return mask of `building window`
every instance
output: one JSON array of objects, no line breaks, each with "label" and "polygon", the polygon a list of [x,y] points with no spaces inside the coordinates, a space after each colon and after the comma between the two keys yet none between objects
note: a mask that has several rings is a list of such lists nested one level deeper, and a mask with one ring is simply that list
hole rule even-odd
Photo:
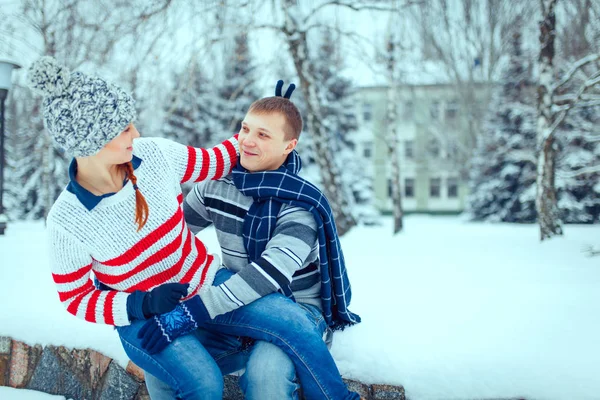
[{"label": "building window", "polygon": [[438,120],[439,118],[439,114],[440,102],[438,101],[433,101],[430,105],[430,115],[433,120]]},{"label": "building window", "polygon": [[414,103],[411,101],[406,101],[404,104],[404,119],[408,120],[412,120],[413,119],[414,111]]},{"label": "building window", "polygon": [[458,113],[459,106],[458,105],[458,101],[454,100],[451,101],[446,104],[445,116],[445,120],[454,120],[456,117]]},{"label": "building window", "polygon": [[363,120],[366,121],[371,121],[372,117],[372,105],[369,103],[364,103],[363,106]]},{"label": "building window", "polygon": [[439,178],[431,178],[430,181],[430,197],[435,198],[440,198],[441,192],[441,179]]},{"label": "building window", "polygon": [[457,198],[458,196],[458,179],[456,178],[448,178],[447,181],[448,189],[447,187],[448,193],[448,198]]},{"label": "building window", "polygon": [[431,156],[437,159],[440,155],[440,146],[438,140],[434,139],[431,139],[428,143],[428,151]]},{"label": "building window", "polygon": [[414,141],[410,140],[408,140],[404,142],[405,148],[405,158],[409,159],[413,159],[414,157]]},{"label": "building window", "polygon": [[363,154],[364,158],[368,158],[367,159],[371,158],[372,154],[372,149],[370,145],[365,145],[364,149],[363,150]]},{"label": "building window", "polygon": [[405,178],[404,193],[406,198],[413,198],[414,196],[414,185],[415,183],[414,178]]}]

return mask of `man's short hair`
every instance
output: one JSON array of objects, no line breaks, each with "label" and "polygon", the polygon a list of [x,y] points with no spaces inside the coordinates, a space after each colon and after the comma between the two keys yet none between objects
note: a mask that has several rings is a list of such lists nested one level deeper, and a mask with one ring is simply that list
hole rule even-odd
[{"label": "man's short hair", "polygon": [[303,122],[301,115],[298,109],[289,99],[278,96],[273,96],[260,99],[251,104],[247,113],[266,114],[279,113],[284,116],[285,122],[284,128],[285,140],[298,139],[302,130]]}]

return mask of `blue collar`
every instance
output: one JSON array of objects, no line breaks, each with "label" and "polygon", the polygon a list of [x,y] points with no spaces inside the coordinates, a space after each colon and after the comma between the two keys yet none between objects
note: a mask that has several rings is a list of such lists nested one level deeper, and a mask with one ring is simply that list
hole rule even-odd
[{"label": "blue collar", "polygon": [[[90,211],[104,198],[114,195],[116,193],[109,193],[99,196],[93,194],[78,183],[75,178],[77,173],[77,164],[74,157],[69,166],[69,175],[70,181],[66,189],[75,195],[82,204]],[[134,155],[133,154],[132,165],[134,170],[140,166],[142,160]],[[124,177],[123,186],[127,181],[129,177]]]}]

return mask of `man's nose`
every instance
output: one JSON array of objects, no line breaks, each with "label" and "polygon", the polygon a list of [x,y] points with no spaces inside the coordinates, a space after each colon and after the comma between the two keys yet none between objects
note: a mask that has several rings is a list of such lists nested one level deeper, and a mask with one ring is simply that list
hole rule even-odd
[{"label": "man's nose", "polygon": [[251,133],[247,135],[244,140],[244,144],[247,146],[253,146],[256,144],[255,141],[255,135],[252,133]]}]

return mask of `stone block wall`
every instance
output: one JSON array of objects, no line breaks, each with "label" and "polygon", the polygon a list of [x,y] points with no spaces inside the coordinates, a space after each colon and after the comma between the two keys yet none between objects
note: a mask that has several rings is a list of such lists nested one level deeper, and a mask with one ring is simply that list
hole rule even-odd
[{"label": "stone block wall", "polygon": [[[77,349],[71,350],[61,346],[31,346],[7,337],[0,337],[0,386],[29,389],[56,395],[61,395],[74,400],[150,400],[144,382],[143,371],[130,362],[125,369],[109,358],[96,351],[87,349],[83,350]],[[403,387],[385,385],[367,385],[357,381],[345,380],[350,389],[354,390],[367,400],[405,400]],[[225,376],[224,400],[243,400],[236,376]]]}]

